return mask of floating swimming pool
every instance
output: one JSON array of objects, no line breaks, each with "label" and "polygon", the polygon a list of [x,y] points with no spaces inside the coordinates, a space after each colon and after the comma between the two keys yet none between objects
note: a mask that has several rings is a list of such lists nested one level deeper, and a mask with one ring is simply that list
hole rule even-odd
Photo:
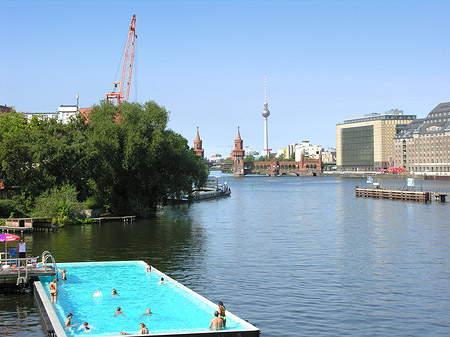
[{"label": "floating swimming pool", "polygon": [[[154,268],[150,273],[146,272],[146,264],[142,261],[132,261],[130,262],[112,262],[72,263],[58,264],[59,269],[67,269],[67,281],[61,280],[57,283],[59,292],[57,303],[50,304],[49,284],[53,279],[49,277],[40,277],[40,283],[36,282],[36,289],[47,314],[58,337],[69,336],[86,336],[82,323],[88,322],[91,329],[88,336],[119,336],[121,331],[125,331],[129,335],[137,335],[139,330],[139,323],[143,322],[149,330],[149,334],[155,336],[213,336],[218,334],[225,336],[259,336],[259,329],[227,311],[226,329],[218,331],[211,331],[208,327],[218,306],[168,277]],[[65,328],[64,323],[69,313],[73,314],[72,323],[78,323],[75,327]],[[93,297],[94,292],[98,290],[102,293],[102,297]],[[151,309],[152,314],[141,316],[147,309]],[[117,307],[121,308],[122,314],[115,316]],[[162,276],[167,284],[158,284]],[[118,295],[111,295],[113,289],[117,290]]]}]

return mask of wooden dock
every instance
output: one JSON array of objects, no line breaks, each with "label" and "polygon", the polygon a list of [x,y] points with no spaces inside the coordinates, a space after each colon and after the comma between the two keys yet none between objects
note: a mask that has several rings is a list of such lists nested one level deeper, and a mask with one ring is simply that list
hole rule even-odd
[{"label": "wooden dock", "polygon": [[362,197],[375,198],[397,200],[411,201],[422,202],[430,202],[430,192],[426,191],[397,190],[390,189],[376,188],[359,188],[357,185],[355,188],[355,195],[358,197]]},{"label": "wooden dock", "polygon": [[125,223],[130,223],[135,222],[136,218],[136,216],[104,216],[106,217],[102,217],[90,218],[100,223],[106,222],[109,221],[118,221],[120,220],[124,222]]},{"label": "wooden dock", "polygon": [[0,258],[0,288],[15,288],[21,290],[23,290],[28,287],[41,276],[56,276],[58,271],[56,266],[56,262],[49,252],[44,252],[42,255],[42,259],[40,263],[33,262],[38,260],[31,257],[23,258],[3,258],[5,257]]},{"label": "wooden dock", "polygon": [[49,231],[53,232],[54,230],[61,229],[61,227],[53,225],[52,218],[10,218],[6,219],[1,219],[5,221],[5,226],[0,226],[0,231],[8,233],[11,232],[19,232],[21,233],[39,231]]}]

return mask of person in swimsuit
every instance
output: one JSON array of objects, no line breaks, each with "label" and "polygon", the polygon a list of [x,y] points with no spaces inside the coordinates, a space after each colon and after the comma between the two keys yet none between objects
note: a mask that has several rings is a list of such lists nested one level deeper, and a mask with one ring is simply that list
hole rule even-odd
[{"label": "person in swimsuit", "polygon": [[224,329],[226,325],[226,309],[224,305],[223,306],[223,302],[219,301],[218,306],[220,316],[221,320],[222,318],[223,324]]},{"label": "person in swimsuit", "polygon": [[57,279],[56,279],[50,283],[49,286],[51,301],[51,303],[55,302],[56,304],[57,300],[58,291],[57,286]]},{"label": "person in swimsuit", "polygon": [[157,283],[160,284],[166,284],[166,281],[165,283],[164,278],[161,278],[159,282]]},{"label": "person in swimsuit", "polygon": [[66,269],[60,270],[58,267],[58,271],[61,272],[61,280],[67,280],[66,274],[67,270]]},{"label": "person in swimsuit", "polygon": [[146,312],[140,315],[140,317],[147,315],[150,315],[154,313],[152,313],[150,308],[147,308]]},{"label": "person in swimsuit", "polygon": [[91,331],[90,327],[88,327],[88,322],[84,322],[83,326],[83,330],[87,332],[87,331]]},{"label": "person in swimsuit", "polygon": [[117,296],[115,295],[119,296],[119,294],[118,294],[116,289],[113,289],[111,295],[113,296]]},{"label": "person in swimsuit", "polygon": [[102,297],[102,295],[101,291],[97,290],[96,290],[92,296],[93,297]]},{"label": "person in swimsuit", "polygon": [[71,324],[71,318],[73,317],[72,313],[69,313],[67,318],[65,322],[65,327],[72,327],[78,325],[75,323],[76,324]]},{"label": "person in swimsuit", "polygon": [[146,268],[146,272],[151,272],[151,266],[147,264]]},{"label": "person in swimsuit", "polygon": [[121,315],[125,316],[123,312],[121,311],[121,307],[117,307],[117,311],[115,312],[114,317],[116,317],[120,315]]},{"label": "person in swimsuit", "polygon": [[145,334],[149,334],[149,332],[148,327],[147,329],[144,323],[140,323],[139,326],[140,326],[140,330],[138,334],[142,335]]},{"label": "person in swimsuit", "polygon": [[223,323],[222,319],[217,316],[219,316],[219,312],[217,311],[215,311],[214,315],[215,317],[211,320],[210,324],[209,329],[218,330],[222,328],[223,327]]}]

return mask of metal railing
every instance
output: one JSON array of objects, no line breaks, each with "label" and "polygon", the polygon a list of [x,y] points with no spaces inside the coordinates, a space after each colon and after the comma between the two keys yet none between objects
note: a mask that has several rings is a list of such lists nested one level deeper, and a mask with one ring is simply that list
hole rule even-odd
[{"label": "metal railing", "polygon": [[[41,262],[37,262],[39,257],[27,257],[23,258],[13,257],[1,257],[6,254],[1,252],[0,259],[0,272],[5,271],[12,274],[12,276],[17,274],[17,278],[16,285],[25,284],[28,282],[28,277],[31,270],[41,269],[41,268],[45,271],[47,271],[49,267],[57,274],[58,270],[55,260],[49,251],[44,251],[41,256]],[[47,261],[50,260],[50,263]]]}]

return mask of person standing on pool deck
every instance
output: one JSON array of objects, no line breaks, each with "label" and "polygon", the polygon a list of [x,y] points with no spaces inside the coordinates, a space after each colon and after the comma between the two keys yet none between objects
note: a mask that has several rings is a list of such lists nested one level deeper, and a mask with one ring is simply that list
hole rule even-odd
[{"label": "person standing on pool deck", "polygon": [[220,316],[221,320],[222,318],[223,324],[224,329],[226,325],[226,309],[224,305],[223,306],[223,302],[219,301],[218,306]]},{"label": "person standing on pool deck", "polygon": [[55,302],[56,304],[57,300],[58,291],[57,286],[57,279],[56,279],[50,283],[49,286],[51,301],[51,303]]},{"label": "person standing on pool deck", "polygon": [[[19,258],[26,258],[26,246],[25,242],[21,239],[18,246]],[[20,264],[21,266],[26,265],[26,261],[20,261]]]},{"label": "person standing on pool deck", "polygon": [[223,321],[222,319],[217,316],[219,316],[219,312],[217,311],[215,311],[214,314],[215,317],[211,320],[210,324],[209,329],[218,330],[222,328],[223,326]]}]

